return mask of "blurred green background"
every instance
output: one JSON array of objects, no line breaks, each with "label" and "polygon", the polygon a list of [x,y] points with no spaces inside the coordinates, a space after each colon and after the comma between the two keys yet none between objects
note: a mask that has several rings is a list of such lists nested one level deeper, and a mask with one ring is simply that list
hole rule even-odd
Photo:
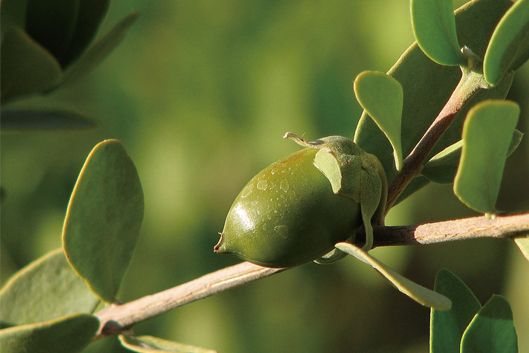
[{"label": "blurred green background", "polygon": [[[265,166],[300,148],[280,137],[288,130],[312,139],[335,133],[352,137],[361,110],[350,87],[356,75],[364,70],[387,71],[413,41],[407,2],[399,0],[371,1],[252,1],[230,0],[218,1],[114,0],[100,33],[104,32],[126,14],[136,9],[142,14],[121,45],[94,73],[72,86],[45,97],[36,97],[17,102],[12,106],[64,108],[96,119],[99,127],[87,131],[3,134],[1,150],[2,185],[7,194],[2,203],[1,283],[17,270],[48,251],[61,247],[61,229],[67,203],[81,166],[92,147],[104,139],[115,138],[124,142],[140,173],[146,200],[146,212],[142,235],[119,297],[125,302],[175,286],[239,261],[235,258],[212,253],[231,202],[247,181]],[[369,267],[350,258],[328,267],[308,264],[170,312],[135,328],[135,332],[228,352],[426,352],[428,348],[429,312],[392,288]],[[463,279],[483,303],[494,293],[506,295],[513,307],[521,351],[529,351],[529,264],[510,241],[475,240],[458,243],[413,247],[374,249],[373,254],[416,282],[432,287],[436,271],[446,266]],[[388,225],[415,224],[475,215],[454,197],[450,185],[432,185],[419,192],[389,213]],[[507,163],[498,208],[508,212],[529,210],[529,144],[526,138]],[[518,73],[509,96],[523,107],[519,130],[529,132],[529,65],[525,65]],[[91,345],[87,352],[127,352],[111,337]]]}]

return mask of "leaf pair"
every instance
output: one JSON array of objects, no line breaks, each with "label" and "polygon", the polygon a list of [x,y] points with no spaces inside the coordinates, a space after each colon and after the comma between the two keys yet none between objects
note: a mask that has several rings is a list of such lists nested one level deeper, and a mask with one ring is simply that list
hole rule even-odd
[{"label": "leaf pair", "polygon": [[110,139],[97,145],[89,156],[80,174],[69,204],[63,232],[64,249],[53,251],[17,273],[4,287],[0,293],[0,304],[3,326],[13,326],[0,331],[2,352],[18,352],[22,350],[30,352],[79,352],[91,342],[99,328],[99,320],[91,315],[100,299],[108,303],[115,301],[117,292],[129,263],[138,238],[143,215],[143,194],[137,172],[132,161],[119,141]]},{"label": "leaf pair", "polygon": [[[402,88],[403,98],[401,117],[401,142],[402,156],[407,156],[413,149],[445,105],[461,78],[461,71],[458,67],[438,65],[425,55],[418,45],[414,43],[387,74],[399,82]],[[488,41],[501,18],[512,4],[508,1],[500,0],[477,0],[469,3],[456,11],[455,21],[459,32],[458,41],[471,47],[477,55],[483,56],[488,45]],[[384,166],[388,180],[392,180],[396,173],[394,149],[385,134],[371,118],[366,108],[359,122],[355,135],[355,142],[366,152],[376,155]],[[512,75],[502,79],[494,89],[480,90],[475,93],[471,101],[462,109],[430,154],[427,160],[460,140],[464,119],[470,107],[484,100],[505,98],[511,83]],[[401,201],[430,182],[425,176],[419,176],[410,183],[396,202]],[[452,165],[457,167],[457,158]]]},{"label": "leaf pair", "polygon": [[138,13],[128,15],[91,47],[86,49],[93,38],[107,10],[108,1],[79,0],[75,1],[44,1],[6,0],[1,3],[2,27],[1,99],[3,104],[13,99],[32,94],[48,92],[59,87],[72,83],[92,70],[121,42],[131,25],[136,21]]},{"label": "leaf pair", "polygon": [[512,310],[507,300],[503,296],[495,295],[482,307],[470,289],[456,276],[451,272],[445,269],[440,271],[436,277],[435,290],[448,297],[452,300],[452,308],[444,312],[433,308],[431,312],[430,335],[430,353],[459,352],[464,353],[479,352],[497,352],[514,353],[518,352],[516,331],[513,322]]},{"label": "leaf pair", "polygon": [[[467,59],[461,51],[456,28],[456,23],[452,6],[452,0],[411,0],[412,25],[417,42],[423,51],[434,61],[443,65],[468,67]],[[496,85],[505,76],[518,69],[523,63],[529,59],[529,0],[517,0],[505,14],[495,29],[489,43],[484,57],[483,68],[485,79],[491,85]]]},{"label": "leaf pair", "polygon": [[[0,331],[0,351],[7,353],[24,351],[46,353],[50,352],[67,353],[81,352],[93,340],[100,326],[99,319],[91,314],[101,300],[107,303],[115,303],[118,291],[130,261],[139,236],[144,210],[143,194],[139,178],[134,165],[121,142],[114,140],[107,140],[95,146],[85,162],[76,184],[69,203],[63,230],[63,249],[59,249],[44,256],[17,273],[0,292],[0,309],[2,313],[2,326],[9,327]],[[134,337],[120,336],[122,346],[137,352],[186,352],[209,353],[213,351],[147,336]]]},{"label": "leaf pair", "polygon": [[[459,141],[457,130],[464,120],[458,119],[439,142],[434,151],[439,151],[424,167],[423,175],[413,180],[401,197],[399,201],[430,181],[451,183],[458,171],[454,187],[455,194],[468,206],[480,212],[494,213],[505,159],[517,146],[522,135],[515,130],[519,109],[513,102],[489,101],[475,106],[468,111],[463,130],[463,140]],[[390,181],[402,165],[402,155],[409,152],[415,146],[409,142],[418,141],[427,128],[427,118],[421,108],[407,106],[408,95],[402,93],[411,92],[425,100],[415,103],[427,107],[432,99],[414,88],[423,86],[420,78],[408,74],[420,69],[419,63],[412,69],[414,49],[408,51],[396,68],[407,68],[408,77],[402,77],[403,83],[381,73],[365,72],[358,76],[354,85],[356,97],[364,109],[364,114],[358,126],[354,141],[362,148],[378,157],[384,166]],[[412,1],[412,14],[414,27],[419,45],[431,57],[439,54],[439,62],[449,65],[463,64],[464,59],[460,51],[455,30],[456,19],[451,8],[451,1]],[[497,9],[496,18],[500,18],[505,9],[504,5],[486,8],[487,4],[495,1],[482,1],[468,5],[459,11],[458,17],[474,15],[483,17],[483,28],[493,29],[497,20],[491,18],[487,27],[487,16]],[[497,89],[479,91],[468,105],[489,98],[503,98],[509,87],[503,82]],[[396,170],[390,166],[387,141],[382,141],[381,135],[367,116],[371,118],[390,143]],[[501,21],[506,22],[513,16],[517,17],[524,8],[517,4],[516,8],[511,8]],[[470,30],[471,17],[461,26]],[[444,103],[439,99],[439,112]],[[430,70],[435,71],[441,67],[437,65]],[[444,79],[437,82],[441,85],[448,80]],[[476,43],[477,47],[487,43]],[[417,127],[424,126],[421,132]],[[406,136],[401,142],[401,135]],[[463,154],[460,162],[461,148]]]},{"label": "leaf pair", "polygon": [[[114,140],[108,140],[96,145],[88,157],[82,169],[69,202],[63,230],[63,242],[64,248],[50,253],[19,272],[7,283],[0,293],[0,305],[3,321],[12,325],[35,323],[78,312],[92,312],[100,299],[108,303],[114,302],[122,280],[129,264],[140,233],[144,209],[144,199],[140,181],[135,167],[121,142]],[[48,305],[56,301],[56,305]]]},{"label": "leaf pair", "polygon": [[0,330],[0,351],[7,353],[24,351],[31,352],[56,352],[73,353],[82,351],[92,340],[99,327],[99,320],[94,316],[90,315],[95,309],[100,299],[91,292],[84,281],[78,277],[69,264],[62,249],[58,249],[35,261],[12,277],[0,291],[0,310],[2,314],[2,327],[8,327]]}]

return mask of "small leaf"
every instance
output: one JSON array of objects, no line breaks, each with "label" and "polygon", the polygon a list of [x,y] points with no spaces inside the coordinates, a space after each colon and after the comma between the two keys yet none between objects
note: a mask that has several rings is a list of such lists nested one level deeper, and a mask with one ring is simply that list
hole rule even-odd
[{"label": "small leaf", "polygon": [[72,36],[70,43],[63,56],[61,61],[65,63],[65,67],[69,66],[74,61],[82,54],[94,37],[109,7],[110,0],[81,0],[80,2],[75,31]]},{"label": "small leaf", "polygon": [[504,297],[497,295],[493,295],[491,299],[483,306],[475,316],[471,322],[463,335],[461,343],[461,353],[472,353],[476,352],[485,353],[517,353],[518,349],[517,336],[513,321],[512,310],[508,302]]},{"label": "small leaf", "polygon": [[506,157],[518,119],[520,110],[517,104],[513,102],[494,100],[489,100],[478,104],[469,111],[463,130],[463,148],[458,171],[454,180],[454,191],[458,198],[469,207],[479,212],[486,213],[494,213]]},{"label": "small leaf", "polygon": [[435,291],[446,296],[452,300],[452,308],[443,312],[436,309],[431,309],[430,336],[430,353],[458,352],[462,335],[475,314],[480,310],[481,305],[470,289],[455,275],[447,269],[443,269],[437,273],[434,287]]},{"label": "small leaf", "polygon": [[[403,156],[407,156],[412,150],[444,106],[457,85],[461,77],[461,71],[459,67],[438,65],[424,54],[417,44],[412,44],[388,73],[400,83],[403,89],[404,97],[402,116],[402,146]],[[456,24],[458,31],[459,44],[468,46],[477,55],[483,57],[491,35],[503,15],[512,4],[510,0],[478,0],[469,2],[456,11]],[[388,181],[392,179],[396,173],[392,148],[386,137],[365,111],[358,124],[355,136],[355,142],[365,151],[378,157],[384,167]],[[476,93],[474,97],[457,116],[430,154],[430,158],[444,149],[460,140],[462,125],[468,109],[479,102],[488,99],[503,99],[509,90],[512,76],[504,78],[494,89],[481,90]],[[424,176],[419,176],[408,185],[397,201],[397,203],[403,200],[408,196],[428,184],[428,180]]]},{"label": "small leaf", "polygon": [[411,10],[412,26],[417,43],[428,57],[435,62],[442,65],[454,66],[458,65],[462,66],[466,65],[466,60],[461,52],[456,30],[456,26],[452,0],[411,0]]},{"label": "small leaf", "polygon": [[133,12],[124,18],[106,34],[87,50],[79,59],[75,64],[73,64],[65,74],[63,80],[59,86],[66,86],[76,81],[90,72],[98,65],[121,43],[129,29],[139,16],[139,13]]},{"label": "small leaf", "polygon": [[154,352],[159,353],[216,353],[216,351],[204,348],[179,343],[158,338],[150,336],[132,336],[120,335],[119,340],[124,347],[135,352],[146,353]]},{"label": "small leaf", "polygon": [[486,81],[490,84],[495,85],[500,81],[502,77],[511,72],[516,70],[529,59],[529,0],[517,0],[511,8],[507,12],[499,23],[492,36],[484,58],[484,64],[483,68]]},{"label": "small leaf", "polygon": [[22,352],[41,353],[75,353],[80,352],[91,343],[100,325],[99,320],[95,316],[84,314],[77,314],[55,320],[37,324],[18,326],[6,329],[0,330],[0,351],[3,353],[18,353]]},{"label": "small leaf", "polygon": [[348,242],[341,242],[336,244],[336,248],[355,257],[365,263],[371,266],[387,279],[400,291],[422,305],[436,308],[439,310],[449,310],[451,306],[451,300],[442,295],[417,284],[400,275],[376,259],[360,248]]},{"label": "small leaf", "polygon": [[2,131],[15,131],[38,130],[74,129],[92,128],[96,126],[96,123],[81,115],[69,112],[56,110],[49,110],[45,111],[41,110],[21,109],[2,109],[2,122],[1,127]]},{"label": "small leaf", "polygon": [[77,313],[92,313],[100,301],[89,289],[86,284],[74,271],[68,262],[62,249],[58,249],[47,254],[16,273],[5,285],[0,292],[0,310],[3,322],[13,325],[21,325],[38,323]]},{"label": "small leaf", "polygon": [[[454,144],[448,147],[430,159],[424,166],[421,172],[421,174],[427,177],[430,181],[443,184],[452,183],[456,174],[463,144],[462,139]],[[507,154],[507,158],[517,149],[524,135],[519,130],[515,130]]]},{"label": "small leaf", "polygon": [[1,98],[3,103],[15,97],[37,93],[40,93],[54,86],[60,81],[62,73],[60,65],[49,52],[31,39],[26,33],[19,29],[12,29],[4,35],[1,46],[2,57],[1,66]]},{"label": "small leaf", "polygon": [[403,100],[403,91],[399,82],[390,76],[379,72],[365,71],[357,76],[354,83],[354,89],[356,97],[361,106],[368,113],[378,126],[384,133],[392,146],[395,162],[396,169],[400,170],[402,166],[401,127],[401,123]]},{"label": "small leaf", "polygon": [[64,69],[64,64],[62,57],[72,38],[76,25],[79,6],[79,0],[43,0],[33,1],[29,0],[26,13],[26,24],[25,29],[29,36],[53,55]]},{"label": "small leaf", "polygon": [[113,302],[130,261],[139,236],[144,210],[144,200],[140,181],[135,167],[121,142],[114,140],[107,140],[96,145],[87,159],[78,179],[69,203],[63,231],[63,244],[69,261],[76,271],[89,285],[92,290],[105,302]]},{"label": "small leaf", "polygon": [[514,240],[516,244],[520,250],[527,260],[529,260],[529,234],[524,236],[514,238]]}]

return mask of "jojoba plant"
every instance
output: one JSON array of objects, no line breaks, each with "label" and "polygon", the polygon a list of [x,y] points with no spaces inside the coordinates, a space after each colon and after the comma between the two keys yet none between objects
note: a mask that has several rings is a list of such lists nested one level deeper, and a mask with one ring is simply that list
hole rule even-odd
[{"label": "jojoba plant", "polygon": [[[511,306],[505,297],[494,295],[483,305],[459,278],[446,269],[438,272],[433,291],[412,282],[373,257],[368,251],[377,246],[423,244],[480,237],[511,238],[529,259],[529,214],[496,215],[496,202],[506,157],[516,149],[523,135],[516,127],[521,108],[514,102],[505,100],[516,70],[529,60],[529,0],[473,0],[453,13],[451,0],[411,0],[412,25],[416,41],[387,73],[367,71],[358,74],[353,85],[354,95],[364,110],[352,139],[342,136],[330,136],[310,141],[288,132],[285,136],[305,148],[265,168],[245,185],[228,212],[215,252],[235,255],[248,261],[211,273],[182,285],[122,305],[117,296],[139,236],[144,213],[144,194],[136,167],[120,140],[106,140],[96,145],[87,158],[69,200],[62,233],[63,246],[37,260],[15,274],[0,291],[1,324],[0,349],[3,353],[26,352],[80,353],[96,339],[117,335],[122,346],[135,352],[214,352],[150,336],[135,335],[133,326],[185,304],[309,262],[332,263],[349,254],[373,267],[399,290],[424,306],[431,307],[430,352],[517,352],[518,344]],[[3,0],[2,5],[2,127],[20,130],[51,127],[58,121],[61,128],[80,126],[71,115],[36,110],[4,109],[4,105],[34,94],[46,94],[93,69],[120,41],[138,14],[129,15],[91,48],[87,48],[108,6],[108,0],[97,3],[88,1]],[[468,207],[486,216],[398,228],[385,225],[385,218],[392,207],[429,183],[453,183],[454,194]],[[49,17],[40,17],[40,9],[48,9]],[[48,36],[50,28],[61,36]]]},{"label": "jojoba plant", "polygon": [[387,185],[385,173],[377,158],[363,151],[349,139],[341,136],[331,136],[312,141],[307,141],[290,132],[285,135],[306,148],[273,164],[254,177],[242,190],[229,211],[221,238],[214,250],[219,253],[232,253],[248,261],[265,266],[278,267],[292,267],[317,259],[334,249],[335,244],[348,238],[354,238],[355,231],[363,224],[367,224],[367,238],[365,248],[370,249],[373,243],[371,223],[383,225]]}]

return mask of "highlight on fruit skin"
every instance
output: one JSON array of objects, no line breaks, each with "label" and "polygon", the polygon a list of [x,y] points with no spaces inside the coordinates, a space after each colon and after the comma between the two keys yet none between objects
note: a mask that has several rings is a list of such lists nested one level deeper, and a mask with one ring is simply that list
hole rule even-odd
[{"label": "highlight on fruit skin", "polygon": [[[272,164],[259,173],[242,189],[229,210],[221,237],[214,249],[216,253],[233,254],[247,261],[270,267],[292,267],[316,260],[335,249],[335,244],[355,236],[355,231],[363,225],[367,216],[371,222],[372,215],[381,223],[385,202],[386,192],[381,190],[367,193],[359,189],[363,178],[376,179],[380,182],[365,183],[382,189],[386,187],[385,176],[381,170],[373,171],[373,165],[380,162],[375,157],[364,152],[349,139],[339,136],[332,136],[312,141],[307,141],[291,133],[287,133],[284,138],[290,138],[306,148]],[[366,211],[361,208],[368,193],[377,199],[367,203]]]}]

